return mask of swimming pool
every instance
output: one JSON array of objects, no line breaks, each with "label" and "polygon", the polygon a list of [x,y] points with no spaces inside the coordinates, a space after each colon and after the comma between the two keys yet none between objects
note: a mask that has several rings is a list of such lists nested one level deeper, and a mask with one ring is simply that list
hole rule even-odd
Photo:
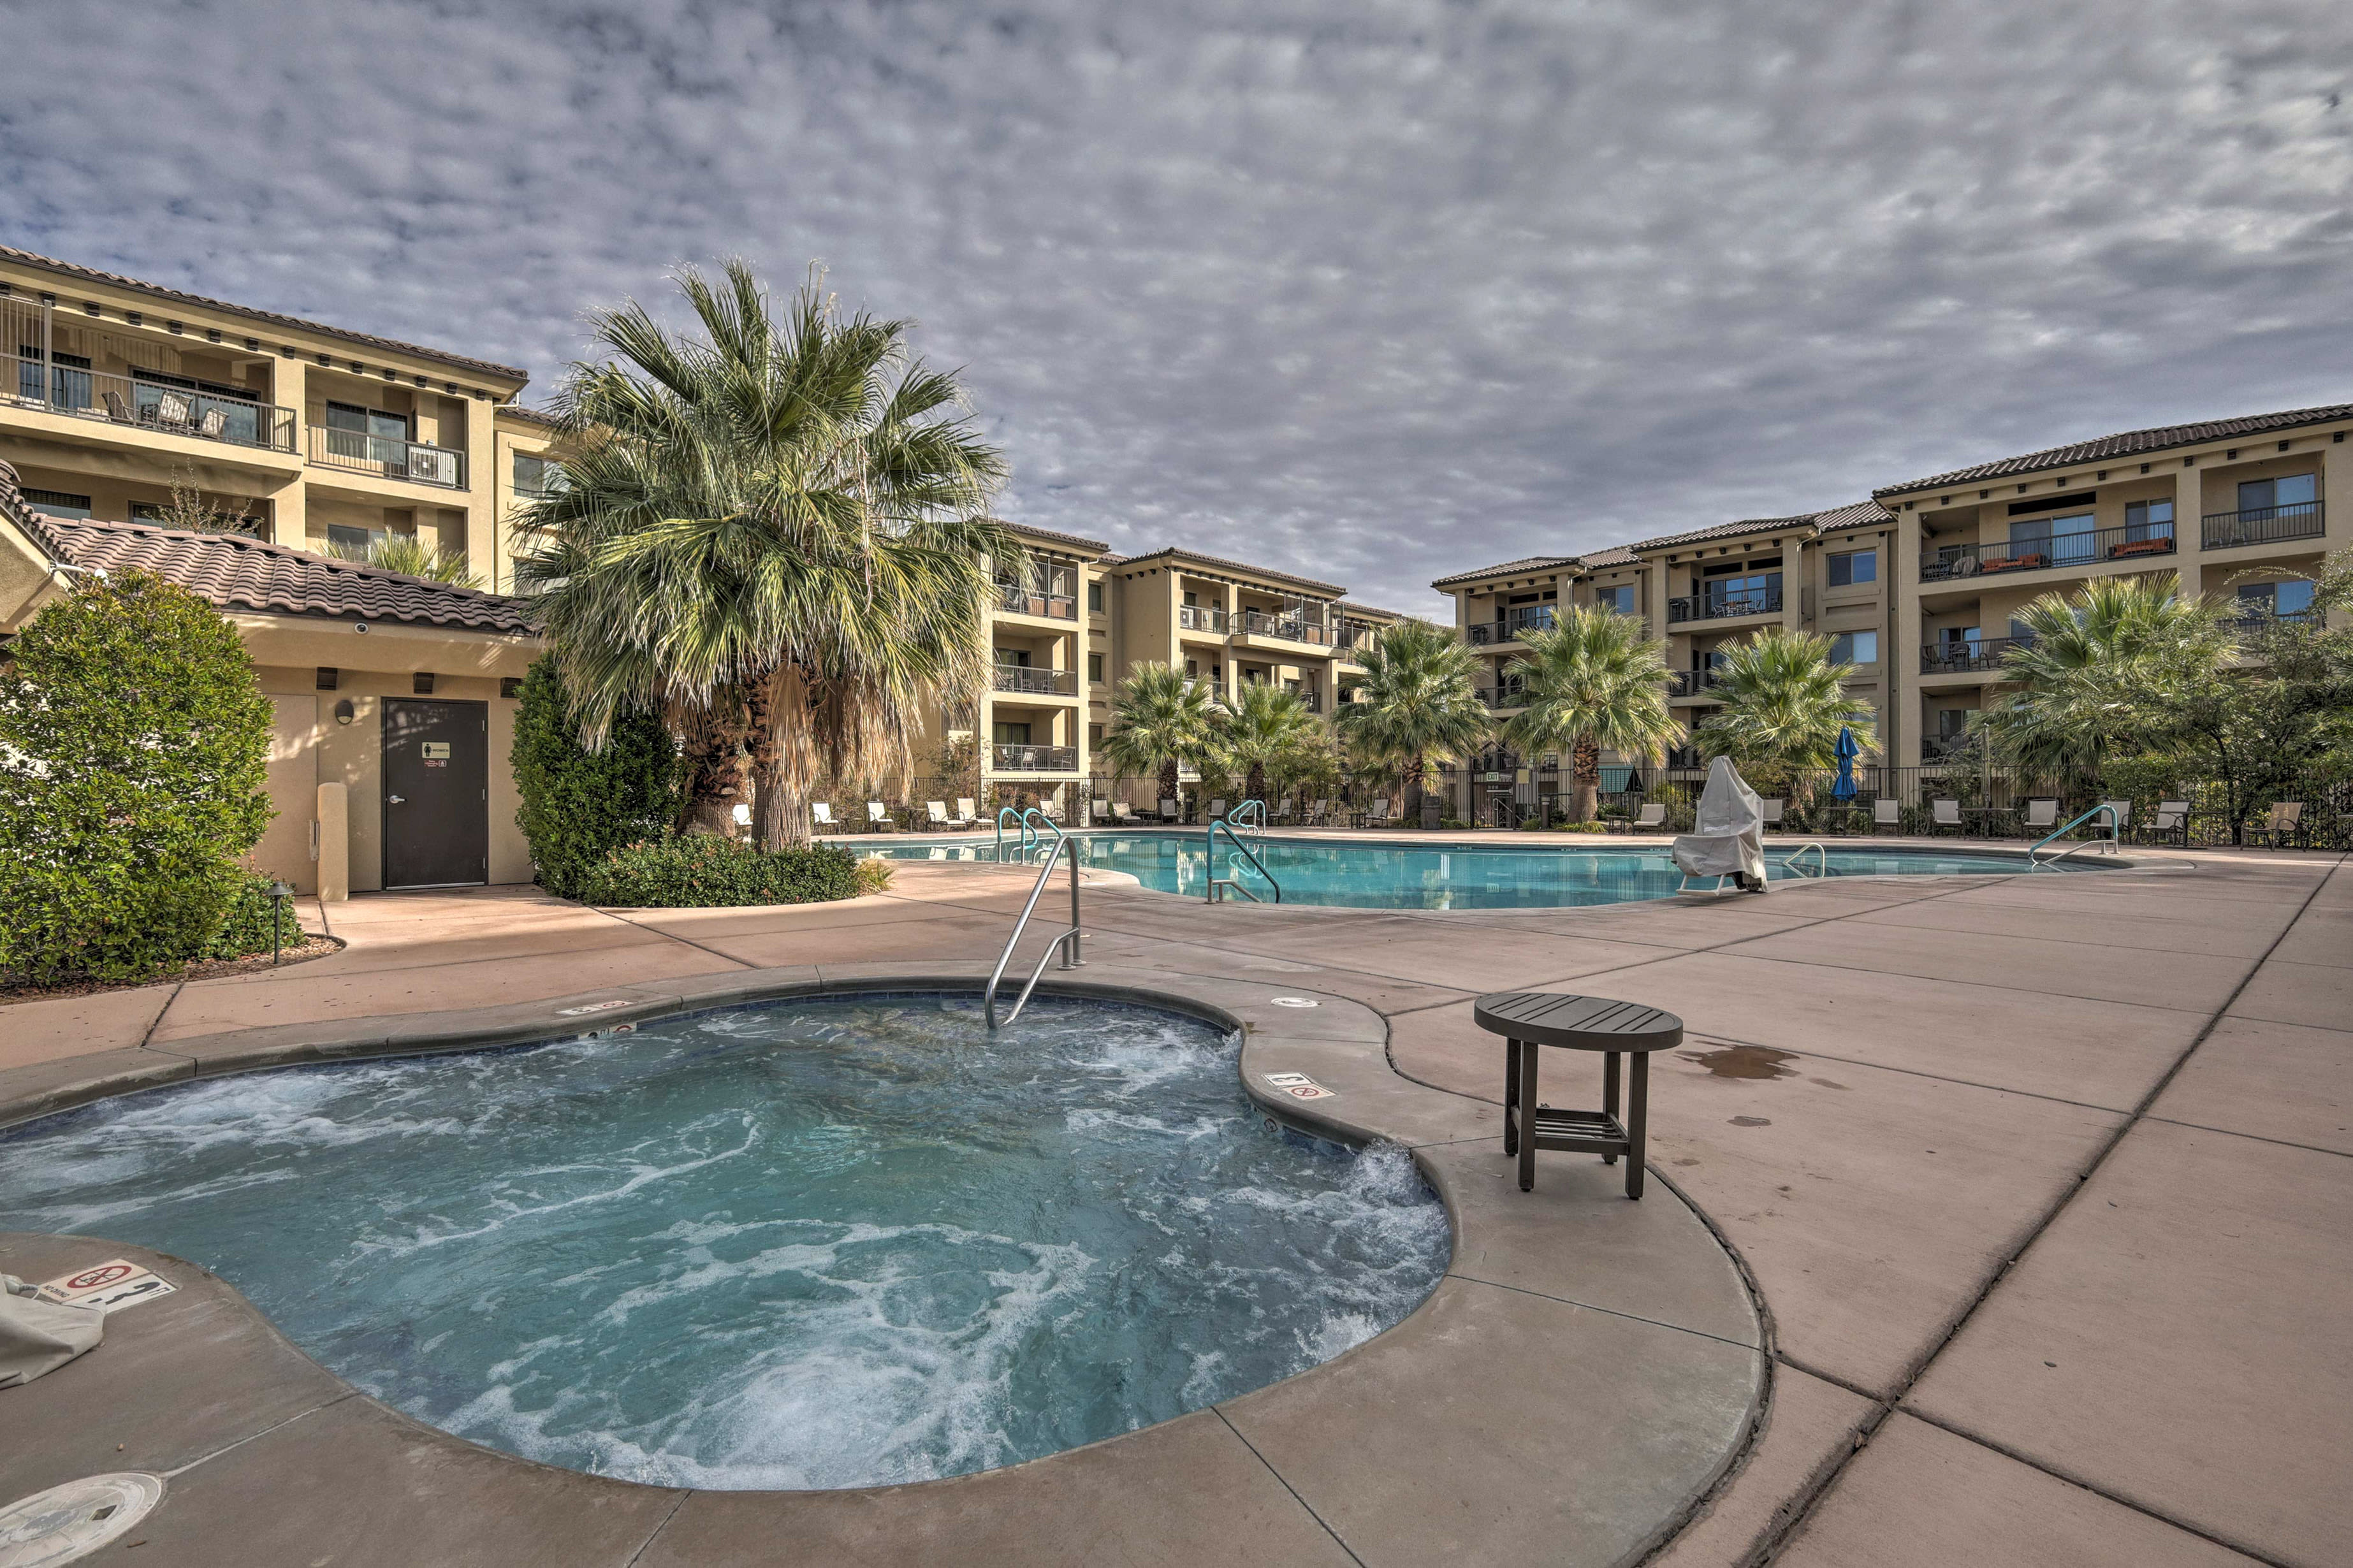
[{"label": "swimming pool", "polygon": [[[1551,847],[1342,842],[1271,836],[1252,844],[1287,903],[1388,909],[1497,909],[1599,905],[1672,897],[1682,879],[1664,847],[1615,848],[1577,844]],[[1198,897],[1206,895],[1208,861],[1201,828],[1142,832],[1098,831],[1073,835],[1084,864],[1134,875],[1148,889]],[[2026,868],[2021,856],[1886,847],[1827,847],[1823,859],[1828,876],[2018,874]],[[994,860],[995,841],[965,838],[868,846],[842,840],[857,851],[902,859]],[[1776,882],[1820,875],[1810,850],[1795,871],[1782,863],[1799,842],[1771,840],[1767,844],[1768,870]],[[1235,876],[1264,896],[1265,884],[1231,852],[1221,834],[1218,852],[1219,876]],[[2094,868],[2072,859],[2058,868],[2072,871]]]},{"label": "swimming pool", "polygon": [[1039,1457],[1198,1409],[1322,1363],[1409,1314],[1448,1265],[1448,1216],[1399,1148],[1348,1152],[1273,1131],[1239,1087],[1236,1040],[1194,1017],[1106,1003],[1039,996],[1015,1026],[990,1037],[967,995],[812,998],[724,1010],[533,1047],[281,1070],[176,1086],[68,1112],[0,1137],[0,1206],[17,1226],[121,1239],[182,1256],[226,1276],[322,1363],[386,1403],[461,1436],[545,1462],[642,1481],[714,1489],[847,1487],[950,1476]]}]

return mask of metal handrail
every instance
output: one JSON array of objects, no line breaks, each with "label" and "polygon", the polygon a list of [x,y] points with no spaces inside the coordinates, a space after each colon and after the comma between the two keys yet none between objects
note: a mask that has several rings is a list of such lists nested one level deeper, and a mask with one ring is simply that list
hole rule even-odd
[{"label": "metal handrail", "polygon": [[[1031,806],[1021,814],[1025,833],[1030,829],[1030,816],[1054,834],[1053,841],[1040,868],[1039,875],[988,980],[984,995],[985,1018],[991,1033],[1016,1021],[1028,1002],[1049,961],[1059,951],[1063,970],[1082,965],[1079,855],[1075,844],[1052,819]],[[997,995],[1008,963],[1056,867],[1067,850],[1070,861],[1071,925],[1044,950],[1001,1026],[997,1015]]]},{"label": "metal handrail", "polygon": [[1013,818],[1017,826],[1020,826],[1023,834],[1022,844],[1023,859],[1027,860],[1031,831],[1023,820],[1020,809],[1009,805],[1001,807],[997,816],[995,829],[995,856],[997,862],[1003,864],[1004,826],[1008,816]]},{"label": "metal handrail", "polygon": [[[2028,855],[2031,871],[2053,864],[2080,850],[2105,843],[2113,854],[2121,834],[2121,821],[2116,807],[2106,802],[2093,806],[2029,847]],[[2046,860],[2038,859],[2037,851],[2102,813],[2108,817],[2109,837],[2105,840],[2090,839],[2063,850]]]},{"label": "metal handrail", "polygon": [[1212,870],[1207,890],[1207,901],[1219,901],[1221,887],[1233,887],[1256,901],[1261,901],[1253,890],[1235,879],[1216,877],[1214,873],[1215,840],[1219,831],[1224,831],[1229,842],[1272,888],[1276,903],[1282,902],[1282,891],[1279,881],[1269,872],[1261,859],[1228,825],[1228,818],[1210,822],[1205,843],[1206,858]]},{"label": "metal handrail", "polygon": [[1262,837],[1268,826],[1266,802],[1261,798],[1253,797],[1243,801],[1228,812],[1224,819],[1230,829],[1247,830]]},{"label": "metal handrail", "polygon": [[1798,848],[1783,859],[1782,863],[1785,868],[1795,872],[1799,859],[1810,849],[1817,854],[1820,869],[1818,875],[1824,878],[1828,875],[1826,848],[1818,841],[1810,841]]}]

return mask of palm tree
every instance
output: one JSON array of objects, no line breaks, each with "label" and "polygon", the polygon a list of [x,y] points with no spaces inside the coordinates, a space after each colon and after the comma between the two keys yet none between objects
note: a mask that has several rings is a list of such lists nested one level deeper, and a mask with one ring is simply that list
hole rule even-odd
[{"label": "palm tree", "polygon": [[1524,754],[1563,750],[1571,755],[1574,816],[1582,823],[1596,816],[1602,749],[1651,759],[1673,742],[1679,730],[1666,705],[1667,669],[1660,648],[1647,637],[1640,619],[1592,605],[1567,610],[1551,630],[1523,634],[1527,651],[1510,661],[1504,673],[1522,679],[1526,706],[1505,725],[1504,737]]},{"label": "palm tree", "polygon": [[1176,799],[1181,763],[1199,764],[1216,758],[1220,750],[1220,727],[1226,712],[1210,683],[1188,679],[1170,664],[1148,660],[1136,665],[1116,686],[1103,754],[1124,774],[1158,773],[1160,799]]},{"label": "palm tree", "polygon": [[2213,671],[2233,653],[2232,629],[2213,609],[2181,596],[2175,574],[2094,579],[2070,595],[2054,593],[2038,598],[2012,617],[2022,634],[2003,657],[2004,680],[2016,688],[1989,705],[1978,724],[1991,752],[2030,775],[2052,780],[2089,780],[2118,744],[2133,744],[2143,735],[2152,704],[2162,707],[2161,690],[2181,671]]},{"label": "palm tree", "polygon": [[720,832],[749,768],[757,841],[773,847],[806,839],[807,796],[818,776],[872,778],[910,770],[918,714],[977,698],[987,678],[989,562],[1015,557],[1018,548],[986,509],[1006,467],[961,414],[956,381],[907,357],[904,322],[842,313],[811,281],[778,313],[745,262],[731,259],[716,284],[690,268],[676,279],[702,334],[672,336],[636,302],[591,318],[604,361],[574,366],[558,396],[568,485],[522,520],[544,531],[545,548],[518,562],[517,578],[581,707],[585,742],[599,745],[614,713],[631,705],[659,708],[685,742],[688,826]]},{"label": "palm tree", "polygon": [[471,570],[465,552],[426,545],[413,534],[391,532],[375,538],[365,547],[331,546],[327,553],[333,558],[353,561],[377,569],[470,589],[479,589],[481,582]]},{"label": "palm tree", "polygon": [[1841,729],[1850,729],[1865,750],[1876,744],[1875,724],[1860,714],[1842,684],[1854,667],[1830,659],[1830,637],[1770,626],[1726,652],[1716,668],[1712,690],[1724,706],[1696,727],[1694,736],[1710,755],[1723,755],[1767,782],[1768,787],[1783,784],[1798,771],[1835,767],[1837,741]]},{"label": "palm tree", "polygon": [[1243,796],[1264,801],[1267,791],[1266,771],[1270,765],[1279,766],[1304,753],[1324,735],[1324,728],[1298,694],[1267,681],[1242,684],[1221,730],[1221,749],[1228,762],[1246,768]]},{"label": "palm tree", "polygon": [[1337,709],[1335,723],[1360,761],[1396,769],[1405,785],[1409,813],[1418,812],[1429,770],[1469,757],[1488,741],[1493,727],[1475,689],[1476,668],[1466,646],[1450,632],[1420,620],[1408,620],[1384,629],[1360,654],[1366,675],[1354,701]]}]

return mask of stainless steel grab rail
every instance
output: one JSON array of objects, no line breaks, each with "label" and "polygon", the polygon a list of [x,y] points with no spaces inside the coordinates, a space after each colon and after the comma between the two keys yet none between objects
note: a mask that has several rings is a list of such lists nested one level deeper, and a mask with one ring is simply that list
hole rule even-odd
[{"label": "stainless steel grab rail", "polygon": [[1253,889],[1234,878],[1219,878],[1215,875],[1215,840],[1220,830],[1225,833],[1230,844],[1272,888],[1276,903],[1282,901],[1280,882],[1269,872],[1261,859],[1229,826],[1225,818],[1210,823],[1205,843],[1206,859],[1210,875],[1206,893],[1207,901],[1220,901],[1223,889],[1231,888],[1255,901],[1263,901]]},{"label": "stainless steel grab rail", "polygon": [[[1030,816],[1053,834],[1053,841],[1025,906],[992,973],[984,993],[984,1011],[991,1033],[1016,1021],[1031,995],[1049,960],[1060,952],[1063,970],[1082,965],[1080,891],[1080,868],[1077,846],[1050,817],[1032,807],[1020,814],[1025,843],[1034,830]],[[1070,863],[1071,925],[1050,943],[1029,977],[1010,1012],[1000,1024],[997,1015],[997,996],[1007,968],[1056,866],[1067,852]],[[1001,811],[999,833],[1000,858],[1002,839]]]},{"label": "stainless steel grab rail", "polygon": [[1799,847],[1781,861],[1785,868],[1796,872],[1798,860],[1810,849],[1817,854],[1820,868],[1817,876],[1827,878],[1827,856],[1825,847],[1818,841],[1810,841]]},{"label": "stainless steel grab rail", "polygon": [[[2103,802],[2087,810],[2067,823],[2057,827],[2028,848],[2030,870],[2038,870],[2064,859],[2072,854],[2105,844],[2112,854],[2121,836],[2121,820],[2116,806]],[[2094,838],[2072,846],[2045,860],[2036,858],[2039,850],[2094,817],[2103,814],[2108,817],[2108,837],[2105,840]]]},{"label": "stainless steel grab rail", "polygon": [[1254,797],[1243,801],[1227,813],[1224,820],[1231,831],[1249,831],[1262,837],[1268,826],[1268,807],[1263,799]]}]

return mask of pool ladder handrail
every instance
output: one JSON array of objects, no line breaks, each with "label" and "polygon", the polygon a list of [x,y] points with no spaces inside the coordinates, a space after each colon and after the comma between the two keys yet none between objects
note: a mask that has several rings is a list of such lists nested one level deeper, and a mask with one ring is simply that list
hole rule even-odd
[{"label": "pool ladder handrail", "polygon": [[1827,878],[1827,854],[1825,847],[1818,841],[1810,841],[1801,846],[1782,859],[1783,868],[1797,875],[1798,863],[1801,857],[1810,850],[1817,854],[1820,869],[1816,875],[1820,878]]},{"label": "pool ladder handrail", "polygon": [[[1258,856],[1229,825],[1230,818],[1211,821],[1205,842],[1207,869],[1210,871],[1205,901],[1215,902],[1221,900],[1224,889],[1230,889],[1256,902],[1266,902],[1250,887],[1233,877],[1219,878],[1215,873],[1216,837],[1222,830],[1232,846],[1270,885],[1273,892],[1273,903],[1282,902],[1282,887]],[[1229,856],[1229,869],[1233,868]]]},{"label": "pool ladder handrail", "polygon": [[1026,820],[1027,815],[1037,808],[1018,808],[1008,805],[1000,808],[996,821],[996,858],[999,864],[1004,863],[1003,847],[1006,819],[1011,816],[1021,830],[1021,858],[1027,863],[1032,846],[1039,840]]},{"label": "pool ladder handrail", "polygon": [[1224,820],[1231,832],[1250,832],[1255,838],[1261,839],[1268,827],[1268,809],[1266,802],[1261,798],[1253,797],[1241,802],[1227,813]]},{"label": "pool ladder handrail", "polygon": [[[1061,955],[1060,969],[1082,966],[1079,854],[1076,843],[1050,817],[1031,806],[1021,815],[1025,841],[1034,828],[1028,818],[1037,816],[1038,826],[1051,832],[1052,841],[1025,906],[989,978],[984,994],[984,1012],[990,1032],[1015,1023],[1039,982],[1049,960],[1059,952]],[[1000,1024],[997,1015],[997,994],[1005,972],[1057,864],[1067,851],[1070,866],[1071,924],[1047,945],[1010,1011]]]},{"label": "pool ladder handrail", "polygon": [[[2030,847],[2027,852],[2031,871],[2045,868],[2081,850],[2105,846],[2110,854],[2115,854],[2121,836],[2120,816],[2114,805],[2104,802],[2092,807],[2051,832]],[[2108,837],[2090,838],[2072,846],[2045,860],[2038,858],[2038,850],[2095,816],[2105,814],[2107,818]]]}]

